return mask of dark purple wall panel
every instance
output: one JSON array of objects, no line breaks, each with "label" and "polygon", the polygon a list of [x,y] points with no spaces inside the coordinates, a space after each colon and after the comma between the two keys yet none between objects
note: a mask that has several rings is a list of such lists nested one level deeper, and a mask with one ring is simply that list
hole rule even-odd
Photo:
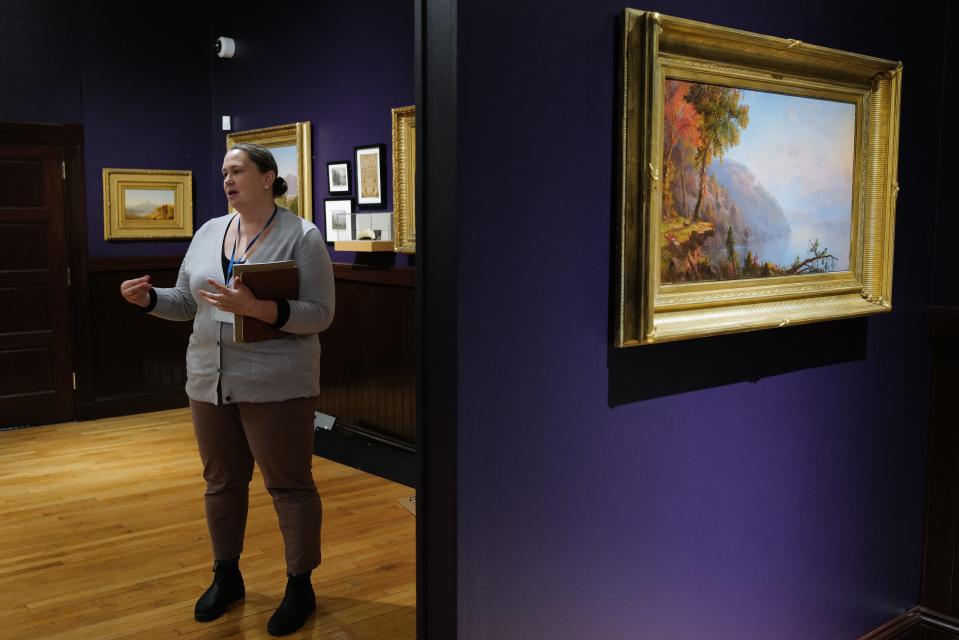
[{"label": "dark purple wall panel", "polygon": [[65,3],[54,0],[4,0],[0,6],[0,122],[21,122],[82,123],[82,112],[80,93],[80,32],[75,28],[82,13],[75,2]]},{"label": "dark purple wall panel", "polygon": [[146,17],[140,5],[91,2],[84,14],[84,35],[82,47],[82,94],[89,254],[94,257],[184,254],[189,241],[141,242],[106,242],[103,237],[103,204],[102,169],[117,168],[189,170],[193,171],[195,229],[211,218],[212,205],[207,185],[210,180],[210,91],[209,68],[212,55],[205,24],[206,12],[203,8],[197,16],[196,3],[178,1]]},{"label": "dark purple wall panel", "polygon": [[[459,626],[461,638],[655,638],[659,640],[698,638],[856,638],[918,602],[928,370],[924,306],[928,297],[930,225],[935,190],[922,185],[936,169],[937,109],[942,48],[937,35],[919,42],[923,19],[883,12],[867,3],[782,5],[750,1],[731,14],[724,4],[668,1],[655,7],[661,12],[906,61],[893,314],[835,325],[836,335],[862,343],[855,358],[830,339],[828,327],[686,346],[660,345],[657,352],[610,353],[608,348],[616,25],[622,3],[587,0],[560,3],[460,3],[459,132],[459,317],[466,319],[459,342],[458,459]],[[815,368],[790,364],[823,341],[838,354]],[[622,399],[626,392],[664,384],[669,390],[644,401]],[[779,354],[786,366],[773,376],[759,366]],[[719,373],[735,367],[744,381],[731,384]],[[694,377],[713,387],[694,392]]]}]

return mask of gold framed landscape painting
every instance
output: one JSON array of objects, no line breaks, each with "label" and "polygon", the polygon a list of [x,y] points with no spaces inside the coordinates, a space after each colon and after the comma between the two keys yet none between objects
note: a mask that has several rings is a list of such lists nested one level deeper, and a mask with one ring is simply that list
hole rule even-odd
[{"label": "gold framed landscape painting", "polygon": [[287,208],[302,218],[313,222],[312,197],[312,158],[310,121],[230,133],[226,138],[226,148],[228,152],[236,143],[255,143],[266,147],[270,150],[277,162],[279,175],[287,182],[288,189],[285,194],[276,198],[276,202],[279,206]]},{"label": "gold framed landscape painting", "polygon": [[126,169],[104,168],[103,172],[104,240],[140,240],[189,239],[193,236],[192,175],[191,171]]},{"label": "gold framed landscape painting", "polygon": [[614,347],[626,347],[891,311],[892,272],[901,74],[900,63],[628,8],[622,20],[618,168],[619,202],[616,214]]},{"label": "gold framed landscape painting", "polygon": [[416,249],[415,185],[416,177],[415,171],[416,163],[416,122],[415,105],[392,109],[392,145],[393,155],[394,251],[404,253],[415,253]]}]

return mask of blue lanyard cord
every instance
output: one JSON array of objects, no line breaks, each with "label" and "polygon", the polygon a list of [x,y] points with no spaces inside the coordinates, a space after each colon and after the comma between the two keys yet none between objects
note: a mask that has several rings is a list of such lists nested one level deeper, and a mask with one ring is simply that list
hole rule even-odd
[{"label": "blue lanyard cord", "polygon": [[270,217],[263,227],[249,242],[240,259],[236,259],[236,253],[238,245],[238,240],[240,236],[241,222],[237,213],[237,232],[234,243],[229,265],[226,276],[226,280],[225,284],[229,284],[232,278],[233,268],[235,264],[242,264],[245,262],[244,258],[251,248],[256,242],[264,231],[270,226],[276,216],[279,208],[275,205],[274,210]]}]

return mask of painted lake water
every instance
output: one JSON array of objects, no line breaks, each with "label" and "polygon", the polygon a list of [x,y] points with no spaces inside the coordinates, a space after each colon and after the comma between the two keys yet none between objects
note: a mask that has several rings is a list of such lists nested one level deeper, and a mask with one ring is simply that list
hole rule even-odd
[{"label": "painted lake water", "polygon": [[[747,244],[737,244],[736,250],[742,259],[748,251],[752,251],[760,262],[771,262],[782,267],[789,267],[797,257],[801,260],[811,257],[809,250],[811,240],[818,239],[820,250],[828,248],[828,253],[837,259],[831,271],[844,271],[849,269],[850,251],[850,232],[848,224],[834,222],[823,224],[805,224],[792,222],[790,233],[758,240],[753,240]],[[707,242],[705,249],[715,261],[721,261],[726,255],[724,238],[714,237]]]},{"label": "painted lake water", "polygon": [[832,271],[844,271],[849,269],[850,233],[848,222],[844,227],[840,224],[813,225],[803,224],[792,224],[790,234],[752,242],[750,247],[760,260],[776,263],[781,266],[789,266],[798,257],[803,260],[811,256],[809,249],[811,242],[818,239],[820,250],[828,249],[828,253],[837,259]]}]

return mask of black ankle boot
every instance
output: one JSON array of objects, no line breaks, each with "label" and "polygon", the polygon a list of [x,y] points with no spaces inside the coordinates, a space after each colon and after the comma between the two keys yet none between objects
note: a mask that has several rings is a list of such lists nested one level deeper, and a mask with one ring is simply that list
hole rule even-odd
[{"label": "black ankle boot", "polygon": [[196,621],[205,622],[211,621],[221,616],[225,612],[228,605],[244,598],[245,594],[245,586],[238,565],[238,559],[229,561],[218,561],[214,563],[214,577],[211,585],[196,603],[194,616]]},{"label": "black ankle boot", "polygon": [[283,601],[268,622],[267,629],[272,636],[280,636],[287,635],[301,628],[307,619],[316,607],[315,595],[310,578],[310,572],[302,574],[292,575],[288,574],[288,581]]}]

